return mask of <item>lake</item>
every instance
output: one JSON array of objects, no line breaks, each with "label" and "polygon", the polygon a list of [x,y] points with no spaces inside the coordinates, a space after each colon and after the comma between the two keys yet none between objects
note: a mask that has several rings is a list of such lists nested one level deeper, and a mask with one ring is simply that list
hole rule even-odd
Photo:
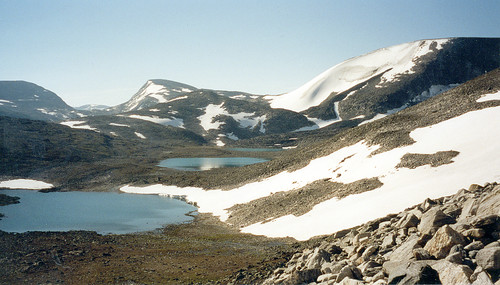
[{"label": "lake", "polygon": [[197,208],[182,201],[157,195],[143,195],[119,193],[91,192],[54,192],[46,193],[30,190],[0,190],[2,194],[20,197],[20,203],[0,207],[0,212],[5,215],[0,222],[0,230],[11,232],[42,231],[58,231],[81,230],[95,231],[101,234],[120,234],[155,230],[165,225],[192,221],[193,217],[187,216],[189,212],[195,211]]},{"label": "lake", "polygon": [[172,158],[161,161],[157,166],[171,168],[179,170],[190,171],[200,171],[209,170],[214,168],[233,167],[239,167],[247,165],[269,161],[268,159],[248,157],[229,157],[207,158],[193,158]]}]

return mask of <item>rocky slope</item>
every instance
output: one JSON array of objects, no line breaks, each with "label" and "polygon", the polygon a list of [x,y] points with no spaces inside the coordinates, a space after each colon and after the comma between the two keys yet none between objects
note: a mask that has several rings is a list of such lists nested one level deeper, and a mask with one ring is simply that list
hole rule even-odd
[{"label": "rocky slope", "polygon": [[66,104],[63,100],[54,93],[44,88],[29,82],[21,81],[0,81],[0,116],[6,116],[19,118],[23,118],[56,122],[72,118],[85,116]]},{"label": "rocky slope", "polygon": [[[468,190],[462,189],[454,195],[436,199],[428,199],[397,214],[393,214],[380,218],[350,229],[341,231],[317,241],[317,245],[297,253],[281,268],[276,269],[263,284],[484,284],[499,284],[500,262],[500,186],[496,183],[489,183],[484,186],[471,185]],[[245,274],[241,273],[239,278],[244,280]]]}]

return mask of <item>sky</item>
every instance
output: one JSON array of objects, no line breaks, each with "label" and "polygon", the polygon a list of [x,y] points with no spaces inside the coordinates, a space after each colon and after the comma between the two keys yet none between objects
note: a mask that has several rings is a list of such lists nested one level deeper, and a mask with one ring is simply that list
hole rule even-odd
[{"label": "sky", "polygon": [[454,37],[500,37],[500,1],[430,0],[409,1],[393,0],[364,1],[358,0],[182,0],[176,1],[140,0],[0,0],[0,80],[23,80],[32,82],[56,93],[68,104],[75,107],[86,104],[118,105],[130,99],[148,79],[168,79],[206,89],[235,90],[258,94],[279,94],[292,91],[329,68],[347,59],[384,47],[422,39]]}]

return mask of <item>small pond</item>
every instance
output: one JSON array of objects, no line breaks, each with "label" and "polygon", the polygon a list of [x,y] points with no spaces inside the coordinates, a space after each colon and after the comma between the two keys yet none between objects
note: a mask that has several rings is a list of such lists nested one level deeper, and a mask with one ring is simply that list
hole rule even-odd
[{"label": "small pond", "polygon": [[214,168],[233,167],[239,167],[247,165],[269,161],[268,159],[248,157],[229,157],[207,158],[172,158],[161,161],[158,166],[163,167],[171,168],[179,170],[190,171],[200,171],[209,170]]},{"label": "small pond", "polygon": [[182,201],[156,195],[143,195],[119,193],[87,192],[59,192],[43,193],[31,190],[0,190],[2,194],[20,197],[20,203],[0,207],[0,213],[6,215],[0,221],[0,230],[11,232],[88,230],[104,234],[110,233],[119,234],[154,230],[165,225],[191,221],[194,218],[186,215],[197,208]]}]

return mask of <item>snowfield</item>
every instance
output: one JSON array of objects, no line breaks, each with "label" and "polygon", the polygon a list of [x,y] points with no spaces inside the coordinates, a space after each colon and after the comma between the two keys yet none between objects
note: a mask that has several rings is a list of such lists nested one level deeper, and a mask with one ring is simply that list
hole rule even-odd
[{"label": "snowfield", "polygon": [[[350,183],[361,179],[377,177],[383,184],[380,188],[338,200],[334,198],[316,205],[311,211],[301,216],[288,215],[263,223],[258,223],[242,228],[243,232],[272,237],[281,237],[290,236],[300,240],[306,240],[314,236],[333,233],[337,231],[355,226],[385,215],[401,211],[428,198],[436,198],[454,193],[459,189],[474,183],[480,184],[500,180],[500,145],[495,142],[500,136],[500,107],[493,107],[467,113],[432,126],[416,129],[410,134],[416,143],[371,156],[369,155],[380,146],[368,146],[362,141],[334,152],[330,155],[312,160],[306,167],[292,172],[283,172],[260,181],[247,184],[229,191],[215,190],[208,191],[194,187],[182,188],[174,186],[154,185],[146,187],[124,186],[121,191],[130,193],[184,196],[188,200],[197,203],[200,212],[212,213],[225,221],[230,213],[226,210],[235,204],[244,203],[282,191],[288,191],[299,188],[319,179],[329,179],[333,182]],[[432,154],[437,152],[451,150],[459,152],[452,163],[434,167],[426,165],[412,169],[395,167],[406,153]]]},{"label": "snowfield", "polygon": [[16,189],[20,189],[35,190],[49,189],[54,187],[52,184],[41,181],[28,179],[16,179],[12,180],[2,181],[0,183],[0,188]]},{"label": "snowfield", "polygon": [[221,105],[209,104],[204,108],[205,114],[197,117],[200,122],[200,126],[206,131],[213,129],[218,129],[224,122],[214,121],[217,116],[222,115],[229,116],[239,123],[240,126],[244,128],[253,128],[260,123],[262,123],[259,131],[265,134],[265,130],[263,122],[266,120],[266,115],[258,116],[254,113],[247,113],[243,112],[239,113],[231,114],[224,108],[224,103],[219,104]]},{"label": "snowfield", "polygon": [[116,115],[118,116],[127,117],[135,119],[138,119],[155,123],[163,125],[169,125],[174,127],[183,128],[184,128],[184,123],[183,119],[177,118],[160,118],[157,116],[153,116],[133,115],[127,115],[129,116],[121,115]]},{"label": "snowfield", "polygon": [[69,126],[67,127],[78,129],[85,129],[94,131],[99,132],[96,128],[93,128],[88,125],[85,124],[88,122],[84,121],[67,121],[59,123],[62,125]]},{"label": "snowfield", "polygon": [[417,41],[380,49],[364,55],[352,58],[332,67],[297,89],[288,93],[276,96],[266,96],[265,99],[269,100],[272,108],[282,108],[300,112],[308,109],[319,104],[329,97],[332,92],[343,92],[375,76],[382,74],[382,78],[381,86],[385,83],[397,80],[397,76],[404,73],[408,74],[413,73],[412,69],[415,65],[415,60],[422,56],[434,51],[430,48],[435,43],[437,52],[450,40],[446,39],[430,40]]}]

